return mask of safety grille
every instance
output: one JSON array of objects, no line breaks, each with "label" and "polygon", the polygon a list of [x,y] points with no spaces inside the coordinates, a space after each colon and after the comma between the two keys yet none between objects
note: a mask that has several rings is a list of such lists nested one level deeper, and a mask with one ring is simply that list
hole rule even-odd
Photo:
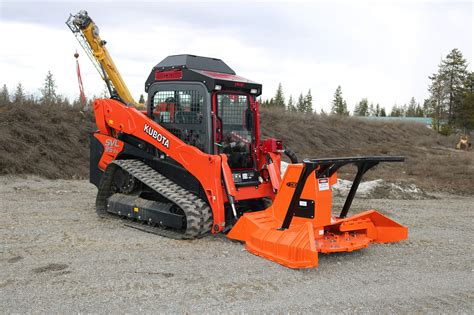
[{"label": "safety grille", "polygon": [[230,139],[238,142],[240,141],[246,144],[250,144],[251,140],[251,131],[247,129],[246,122],[249,107],[247,95],[229,94],[217,94],[218,115],[222,122],[223,140]]},{"label": "safety grille", "polygon": [[153,97],[152,110],[154,119],[174,135],[179,138],[184,142],[190,145],[194,146],[203,151],[205,150],[205,144],[206,138],[205,131],[205,127],[203,123],[203,116],[204,96],[197,90],[169,90],[167,91],[159,91],[155,93]]},{"label": "safety grille", "polygon": [[201,124],[203,117],[202,111],[203,103],[203,97],[199,91],[193,90],[188,90],[186,91],[158,91],[153,98],[153,113],[157,122],[184,124]]}]

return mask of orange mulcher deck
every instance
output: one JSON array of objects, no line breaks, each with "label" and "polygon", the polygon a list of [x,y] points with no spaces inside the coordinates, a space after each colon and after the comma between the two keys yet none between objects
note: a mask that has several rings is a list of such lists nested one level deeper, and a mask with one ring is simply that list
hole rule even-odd
[{"label": "orange mulcher deck", "polygon": [[[308,165],[309,163],[289,165],[272,206],[262,211],[244,214],[228,234],[229,238],[245,242],[248,251],[291,268],[309,268],[318,266],[318,252],[325,253],[351,251],[367,247],[371,241],[380,243],[401,241],[408,237],[408,229],[374,210],[369,210],[347,218],[337,218],[332,216],[331,211],[332,192],[330,186],[336,181],[335,174],[325,170],[327,177],[319,177],[321,168],[325,165],[323,161],[335,161],[333,160],[318,160],[317,164]],[[348,159],[337,159],[349,163],[354,161]],[[366,172],[366,166],[358,169]]]}]

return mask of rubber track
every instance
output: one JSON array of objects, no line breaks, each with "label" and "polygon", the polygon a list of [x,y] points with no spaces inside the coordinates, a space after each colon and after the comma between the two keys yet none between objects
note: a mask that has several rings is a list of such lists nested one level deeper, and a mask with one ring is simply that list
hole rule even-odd
[{"label": "rubber track", "polygon": [[187,224],[186,232],[182,233],[172,230],[166,229],[156,226],[151,226],[144,222],[128,221],[125,225],[159,235],[175,239],[192,239],[202,237],[211,231],[212,223],[212,212],[208,205],[201,199],[165,177],[146,164],[138,160],[115,160],[109,164],[104,174],[97,197],[96,204],[96,210],[99,216],[104,217],[118,217],[107,212],[107,200],[113,193],[112,188],[113,176],[116,170],[121,168],[164,197],[174,203],[183,210],[186,216]]}]

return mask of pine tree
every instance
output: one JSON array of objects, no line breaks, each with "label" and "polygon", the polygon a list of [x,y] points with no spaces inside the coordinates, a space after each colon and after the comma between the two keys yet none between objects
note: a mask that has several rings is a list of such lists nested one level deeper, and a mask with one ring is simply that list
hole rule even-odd
[{"label": "pine tree", "polygon": [[267,108],[273,107],[274,106],[274,102],[272,97],[269,101],[269,99],[267,99],[261,102],[261,106]]},{"label": "pine tree", "polygon": [[294,101],[292,97],[292,95],[290,95],[288,102],[287,110],[291,112],[296,112],[297,110],[296,105],[295,107]]},{"label": "pine tree", "polygon": [[285,100],[283,91],[281,82],[279,83],[274,99],[274,106],[280,108],[285,108]]},{"label": "pine tree", "polygon": [[386,113],[385,107],[382,107],[380,111],[380,117],[386,117],[387,116]]},{"label": "pine tree", "polygon": [[375,110],[373,102],[372,104],[371,102],[368,110],[368,116],[375,116]]},{"label": "pine tree", "polygon": [[466,94],[462,100],[459,110],[458,127],[459,125],[462,129],[463,127],[463,132],[466,133],[470,130],[474,130],[474,93],[470,93]]},{"label": "pine tree", "polygon": [[298,101],[296,105],[297,111],[300,112],[304,113],[306,111],[305,104],[305,100],[302,93],[300,93],[300,95],[298,99]]},{"label": "pine tree", "polygon": [[332,102],[331,112],[332,114],[343,115],[348,115],[349,113],[347,109],[347,104],[345,100],[343,99],[341,86],[339,85],[336,90],[334,96],[334,98]]},{"label": "pine tree", "polygon": [[422,109],[424,117],[430,117],[431,115],[431,108],[430,99],[425,99],[423,104]]},{"label": "pine tree", "polygon": [[406,117],[407,110],[407,106],[405,103],[404,105],[400,107],[400,117]]},{"label": "pine tree", "polygon": [[26,97],[23,87],[21,83],[18,83],[18,84],[15,91],[14,98],[14,102],[17,103],[21,103],[25,101]]},{"label": "pine tree", "polygon": [[474,72],[470,72],[466,77],[466,78],[464,86],[464,92],[467,93],[474,93]]},{"label": "pine tree", "polygon": [[429,107],[429,111],[431,115],[433,129],[439,132],[443,120],[445,120],[447,116],[445,104],[446,102],[447,96],[445,92],[444,83],[445,79],[443,74],[434,74],[429,77],[432,81],[429,87],[430,94]]},{"label": "pine tree", "polygon": [[381,111],[379,103],[377,103],[375,109],[375,116],[377,117],[381,116]]},{"label": "pine tree", "polygon": [[423,109],[420,105],[419,102],[416,106],[415,111],[415,117],[424,117],[424,114]]},{"label": "pine tree", "polygon": [[350,113],[348,109],[347,108],[347,103],[345,99],[343,102],[343,115],[348,116],[349,116]]},{"label": "pine tree", "polygon": [[275,106],[274,100],[275,99],[271,98],[268,103],[268,107],[272,108],[273,107]]},{"label": "pine tree", "polygon": [[354,115],[357,116],[368,116],[369,114],[369,105],[368,100],[367,98],[363,98],[356,106],[354,110]]},{"label": "pine tree", "polygon": [[68,97],[63,97],[60,95],[58,96],[57,96],[56,100],[57,104],[64,105],[62,106],[70,107],[71,105],[71,103]]},{"label": "pine tree", "polygon": [[402,117],[403,113],[402,115],[402,108],[398,106],[395,104],[392,108],[390,115],[390,117]]},{"label": "pine tree", "polygon": [[441,62],[436,73],[429,77],[431,81],[429,88],[431,103],[432,107],[431,111],[436,127],[440,125],[442,120],[446,120],[451,129],[455,125],[459,115],[457,112],[461,104],[463,98],[465,86],[465,82],[468,76],[467,63],[462,54],[458,49],[453,49]]},{"label": "pine tree", "polygon": [[311,90],[310,88],[304,98],[304,112],[307,113],[312,113],[313,111],[313,99],[311,94]]},{"label": "pine tree", "polygon": [[465,81],[464,89],[464,93],[460,103],[458,107],[457,114],[457,126],[462,128],[464,133],[466,133],[471,130],[474,130],[474,72],[470,72]]},{"label": "pine tree", "polygon": [[56,101],[57,96],[56,93],[56,86],[55,81],[51,72],[49,70],[47,75],[45,79],[43,88],[41,89],[42,97],[42,103],[50,103]]},{"label": "pine tree", "polygon": [[464,89],[464,84],[466,80],[467,76],[467,63],[462,54],[458,49],[453,49],[446,57],[446,59],[442,61],[442,71],[444,72],[446,80],[446,91],[448,94],[448,120],[450,124],[454,124],[457,117],[456,112],[458,106],[461,100]]},{"label": "pine tree", "polygon": [[76,98],[75,98],[72,103],[72,107],[76,109],[81,110],[83,106],[80,96]]},{"label": "pine tree", "polygon": [[0,92],[0,104],[9,104],[10,102],[10,96],[6,84],[4,84],[1,91]]},{"label": "pine tree", "polygon": [[145,101],[144,96],[145,95],[141,94],[139,100],[139,104],[145,104]]},{"label": "pine tree", "polygon": [[416,117],[416,111],[417,105],[416,101],[414,97],[411,98],[405,113],[406,117]]}]

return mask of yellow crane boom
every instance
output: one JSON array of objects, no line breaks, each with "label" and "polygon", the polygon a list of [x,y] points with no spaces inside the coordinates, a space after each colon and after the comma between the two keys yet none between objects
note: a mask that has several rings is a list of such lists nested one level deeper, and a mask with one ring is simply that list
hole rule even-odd
[{"label": "yellow crane boom", "polygon": [[128,105],[138,107],[142,107],[142,105],[135,102],[130,92],[113,61],[113,60],[105,46],[106,42],[99,37],[99,28],[89,16],[87,11],[82,10],[73,16],[72,13],[66,23],[73,33],[85,51],[106,84],[112,97],[119,97],[122,101]]}]

